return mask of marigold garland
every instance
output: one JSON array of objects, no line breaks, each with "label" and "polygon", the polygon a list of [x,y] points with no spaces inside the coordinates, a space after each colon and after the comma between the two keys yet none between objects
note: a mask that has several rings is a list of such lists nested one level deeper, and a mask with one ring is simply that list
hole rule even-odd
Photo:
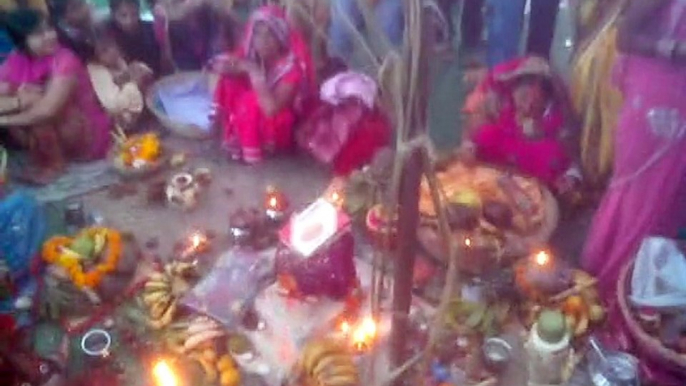
[{"label": "marigold garland", "polygon": [[[64,268],[72,281],[78,288],[93,288],[99,285],[102,279],[105,275],[114,271],[122,252],[122,245],[121,234],[117,231],[109,228],[97,227],[84,228],[75,238],[60,236],[53,237],[44,243],[42,250],[42,259],[48,263],[57,265]],[[95,267],[85,272],[82,266],[79,258],[65,251],[74,239],[85,236],[93,238],[97,234],[104,234],[106,242],[106,254]]]}]

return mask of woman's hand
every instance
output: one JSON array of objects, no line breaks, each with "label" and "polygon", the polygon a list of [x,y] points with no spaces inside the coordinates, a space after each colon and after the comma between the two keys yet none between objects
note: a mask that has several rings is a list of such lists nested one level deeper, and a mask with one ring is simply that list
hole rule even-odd
[{"label": "woman's hand", "polygon": [[43,97],[44,92],[42,87],[35,85],[28,84],[24,84],[19,87],[17,93],[17,97],[19,100],[19,105],[21,109],[25,109],[31,107],[41,100]]},{"label": "woman's hand", "polygon": [[131,79],[139,86],[148,82],[153,75],[153,71],[148,67],[144,64],[139,62],[134,62],[129,65],[127,72],[130,74]]},{"label": "woman's hand", "polygon": [[220,74],[229,74],[241,72],[240,68],[242,67],[240,64],[241,60],[233,55],[229,54],[221,54],[214,57],[210,60],[209,67],[211,71]]}]

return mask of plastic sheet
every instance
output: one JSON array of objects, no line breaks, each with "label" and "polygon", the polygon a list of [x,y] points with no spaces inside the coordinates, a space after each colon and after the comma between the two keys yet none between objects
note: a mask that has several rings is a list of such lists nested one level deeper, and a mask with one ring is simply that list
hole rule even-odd
[{"label": "plastic sheet", "polygon": [[681,310],[686,309],[686,258],[675,241],[658,237],[651,237],[644,240],[638,252],[633,270],[630,299],[634,305],[641,307],[647,307],[663,311],[676,309]]},{"label": "plastic sheet", "polygon": [[229,328],[237,326],[247,306],[253,302],[259,291],[273,276],[273,266],[270,261],[251,251],[237,248],[231,250],[220,257],[211,272],[190,292],[182,299],[182,303],[198,312],[213,318]]},{"label": "plastic sheet", "polygon": [[160,89],[157,96],[164,110],[171,120],[183,124],[187,124],[194,125],[209,132],[211,125],[210,116],[212,112],[212,96],[208,86],[204,78],[200,78],[172,85],[168,85]]}]

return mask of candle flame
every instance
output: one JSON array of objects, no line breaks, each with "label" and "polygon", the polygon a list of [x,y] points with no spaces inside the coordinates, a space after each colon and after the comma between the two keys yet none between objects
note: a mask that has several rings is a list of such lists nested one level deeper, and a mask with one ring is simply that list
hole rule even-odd
[{"label": "candle flame", "polygon": [[548,264],[550,260],[550,258],[549,254],[544,251],[541,251],[536,254],[534,258],[537,265],[544,266]]},{"label": "candle flame", "polygon": [[270,208],[273,208],[277,207],[278,201],[276,197],[271,197],[269,200],[269,204]]},{"label": "candle flame", "polygon": [[178,381],[174,372],[170,365],[164,360],[160,360],[154,365],[153,369],[153,373],[157,386],[177,386],[179,382]]},{"label": "candle flame", "polygon": [[353,332],[352,337],[352,341],[355,348],[359,350],[362,350],[369,346],[376,338],[377,334],[377,324],[371,317],[367,317],[357,326]]},{"label": "candle flame", "polygon": [[470,247],[472,243],[472,242],[470,238],[466,238],[464,244],[465,242],[465,246]]},{"label": "candle flame", "polygon": [[336,191],[333,191],[331,194],[331,199],[333,202],[337,202],[341,199],[341,195]]}]

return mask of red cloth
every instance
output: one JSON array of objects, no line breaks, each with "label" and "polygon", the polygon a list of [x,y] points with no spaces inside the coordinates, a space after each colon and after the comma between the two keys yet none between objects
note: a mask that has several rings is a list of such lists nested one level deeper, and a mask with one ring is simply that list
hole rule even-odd
[{"label": "red cloth", "polygon": [[390,126],[385,116],[377,109],[366,114],[362,118],[344,146],[333,162],[333,170],[336,175],[341,176],[345,176],[369,163],[373,158],[378,150],[390,144],[391,134]]},{"label": "red cloth", "polygon": [[289,148],[292,143],[292,130],[301,109],[300,102],[310,94],[314,79],[314,69],[311,56],[302,36],[288,24],[283,11],[280,7],[269,5],[261,8],[254,12],[246,28],[243,41],[236,53],[239,58],[256,61],[258,60],[252,46],[253,31],[257,23],[265,23],[289,51],[266,73],[268,85],[273,89],[281,84],[294,84],[298,91],[297,95],[291,106],[286,107],[272,116],[266,116],[259,104],[258,97],[253,89],[249,79],[244,76],[226,75],[221,77],[215,93],[215,102],[219,108],[220,120],[223,126],[225,142],[237,156],[241,156],[247,162],[257,162],[261,160],[263,149],[270,148],[277,150]]},{"label": "red cloth", "polygon": [[392,130],[387,119],[379,108],[369,109],[361,102],[352,98],[336,106],[320,100],[311,103],[315,107],[303,126],[299,134],[299,144],[314,156],[318,161],[332,165],[334,174],[338,176],[345,176],[369,163],[373,158],[377,151],[390,143]]}]

